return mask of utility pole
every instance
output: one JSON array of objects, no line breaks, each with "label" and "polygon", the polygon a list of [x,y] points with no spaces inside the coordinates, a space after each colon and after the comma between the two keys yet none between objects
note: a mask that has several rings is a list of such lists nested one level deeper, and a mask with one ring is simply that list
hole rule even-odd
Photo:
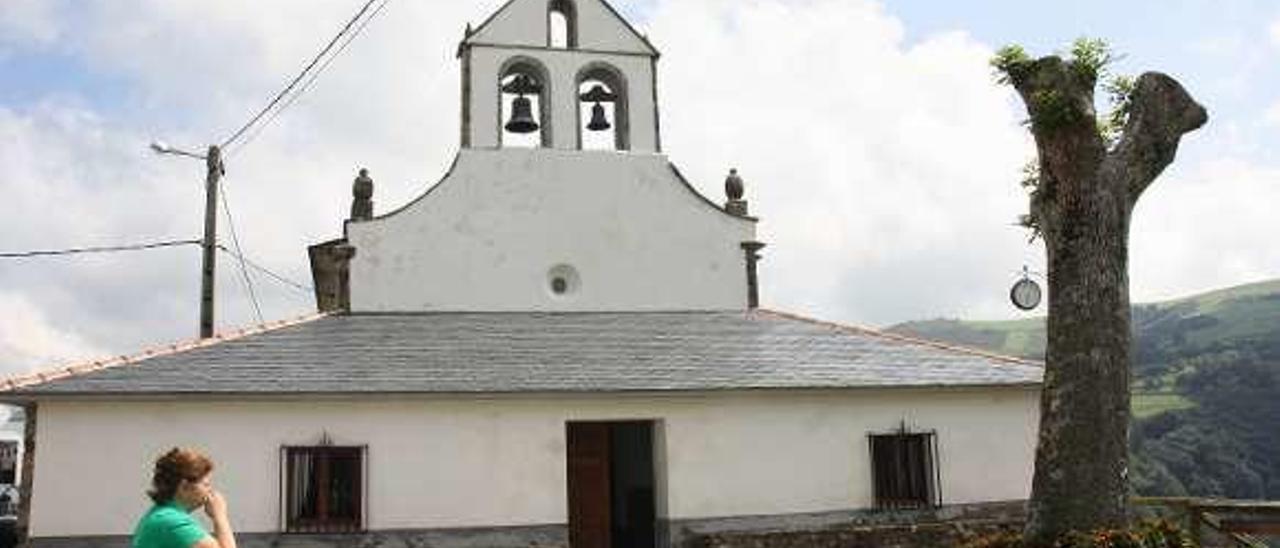
[{"label": "utility pole", "polygon": [[202,242],[202,262],[200,316],[200,338],[211,338],[214,332],[214,302],[217,241],[216,236],[216,215],[218,199],[218,185],[225,172],[225,166],[223,162],[220,147],[216,145],[209,146],[206,154],[202,155],[170,146],[160,141],[151,143],[150,148],[157,153],[183,156],[205,160],[207,169],[206,184],[206,201],[204,231]]},{"label": "utility pole", "polygon": [[205,157],[207,169],[206,186],[206,201],[203,243],[200,318],[200,338],[211,338],[214,332],[214,305],[216,257],[216,211],[218,196],[218,184],[225,171],[220,148],[216,145],[210,145]]}]

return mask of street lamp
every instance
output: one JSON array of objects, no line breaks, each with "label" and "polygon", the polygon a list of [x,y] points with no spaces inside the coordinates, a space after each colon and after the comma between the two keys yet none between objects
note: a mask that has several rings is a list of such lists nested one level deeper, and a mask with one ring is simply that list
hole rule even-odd
[{"label": "street lamp", "polygon": [[216,261],[216,211],[218,184],[225,171],[220,148],[216,145],[209,146],[207,153],[203,155],[176,148],[160,141],[154,141],[149,147],[158,154],[169,154],[190,157],[205,160],[207,169],[206,184],[206,202],[204,232],[202,243],[203,252],[202,263],[200,320],[200,339],[213,337],[214,325],[214,284]]}]

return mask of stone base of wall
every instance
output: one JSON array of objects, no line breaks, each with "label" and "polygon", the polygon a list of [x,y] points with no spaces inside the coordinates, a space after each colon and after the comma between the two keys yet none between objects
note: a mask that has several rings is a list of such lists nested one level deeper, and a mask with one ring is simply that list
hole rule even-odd
[{"label": "stone base of wall", "polygon": [[692,544],[701,548],[934,548],[958,546],[971,536],[997,532],[1016,527],[1014,523],[982,522],[958,522],[904,526],[852,527],[816,532],[791,532],[712,534],[700,538]]},{"label": "stone base of wall", "polygon": [[[852,510],[817,513],[733,517],[681,520],[662,520],[658,525],[660,548],[933,548],[954,545],[962,535],[1019,526],[1025,520],[1025,501],[1001,502],[955,505],[919,510]],[[354,534],[328,535],[261,533],[237,533],[240,548],[568,548],[567,525],[559,525],[454,529],[393,530]],[[128,548],[131,540],[126,536],[90,536],[86,537],[44,537],[32,539],[30,548]]]},{"label": "stone base of wall", "polygon": [[952,505],[935,508],[914,510],[871,510],[865,509],[817,513],[734,517],[691,520],[674,520],[665,524],[668,534],[670,548],[847,548],[875,547],[901,548],[954,546],[959,538],[967,534],[991,532],[1010,527],[1020,527],[1026,516],[1026,501],[1003,501],[997,502]]},{"label": "stone base of wall", "polygon": [[[360,534],[321,535],[309,534],[252,533],[236,533],[237,545],[241,548],[568,548],[567,529],[565,525],[545,525],[540,526],[388,531],[378,531]],[[32,539],[30,548],[130,548],[130,538],[126,536],[95,536],[91,537],[45,537]]]}]

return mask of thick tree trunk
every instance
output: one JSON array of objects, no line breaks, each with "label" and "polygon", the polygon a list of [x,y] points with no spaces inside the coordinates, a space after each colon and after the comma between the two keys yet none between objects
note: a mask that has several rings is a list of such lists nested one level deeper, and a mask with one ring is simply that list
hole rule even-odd
[{"label": "thick tree trunk", "polygon": [[1031,508],[1031,530],[1049,538],[1067,530],[1122,526],[1127,520],[1127,441],[1129,420],[1130,324],[1127,271],[1128,197],[1109,184],[1074,185],[1062,193],[1053,216],[1061,220],[1042,228],[1048,259],[1049,312],[1045,386],[1042,394],[1040,434]]},{"label": "thick tree trunk", "polygon": [[1115,149],[1109,152],[1097,129],[1093,98],[1096,76],[1054,56],[1027,63],[1009,76],[1029,109],[1039,157],[1040,181],[1032,196],[1031,215],[1044,237],[1048,260],[1049,310],[1045,381],[1041,404],[1041,423],[1027,534],[1033,544],[1047,544],[1063,532],[1125,526],[1127,521],[1130,352],[1130,320],[1127,271],[1129,217],[1139,195],[1173,159],[1180,136],[1206,122],[1206,112],[1170,77],[1155,73],[1144,74],[1137,82],[1124,135]]}]

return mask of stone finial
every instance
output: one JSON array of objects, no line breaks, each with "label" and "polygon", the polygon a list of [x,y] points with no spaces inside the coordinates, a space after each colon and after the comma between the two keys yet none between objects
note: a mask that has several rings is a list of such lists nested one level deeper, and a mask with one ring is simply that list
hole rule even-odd
[{"label": "stone finial", "polygon": [[372,200],[373,190],[373,180],[369,177],[367,169],[361,168],[358,176],[353,183],[353,199],[350,212],[350,219],[354,221],[370,220],[373,216],[373,204]]},{"label": "stone finial", "polygon": [[744,216],[748,215],[748,204],[743,198],[745,189],[743,180],[738,174],[737,168],[731,170],[725,181],[725,191],[727,198],[725,205],[726,211],[733,215]]},{"label": "stone finial", "polygon": [[340,313],[350,311],[349,264],[356,251],[344,238],[310,246],[308,252],[313,279],[317,310],[321,312]]}]

